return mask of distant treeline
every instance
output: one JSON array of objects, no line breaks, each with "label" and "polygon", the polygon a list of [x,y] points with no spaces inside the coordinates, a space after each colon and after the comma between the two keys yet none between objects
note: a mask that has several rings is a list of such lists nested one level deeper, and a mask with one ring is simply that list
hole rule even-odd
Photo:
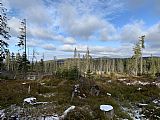
[{"label": "distant treeline", "polygon": [[[138,68],[135,67],[134,63],[134,59],[130,58],[104,58],[106,57],[98,58],[93,58],[89,55],[84,55],[83,58],[77,58],[79,57],[65,59],[57,60],[43,61],[43,59],[39,60],[41,61],[29,62],[28,60],[27,65],[27,70],[28,72],[41,73],[45,73],[52,74],[61,69],[69,69],[75,67],[77,67],[80,73],[84,73],[88,71],[99,74],[112,73],[116,73],[133,75],[135,74],[135,70],[138,69],[138,73],[140,73],[140,62],[138,62]],[[22,73],[24,68],[24,55],[20,55],[18,52],[15,56],[13,52],[12,54],[7,54],[3,67],[4,69],[8,71]],[[143,74],[155,75],[155,73],[160,73],[160,58],[158,57],[144,57],[143,60]]]},{"label": "distant treeline", "polygon": [[[137,75],[140,75],[140,63],[139,61],[137,67],[135,66],[133,58],[95,58],[87,60],[85,57],[80,59],[78,58],[72,59],[68,59],[53,61],[45,61],[44,64],[44,72],[48,73],[52,73],[59,69],[68,69],[72,68],[76,66],[81,73],[84,73],[88,71],[98,74],[117,73],[121,74],[136,75],[135,71],[137,71]],[[142,74],[145,75],[150,75],[154,76],[156,73],[160,73],[160,58],[158,57],[144,57],[143,60],[143,70]]]}]

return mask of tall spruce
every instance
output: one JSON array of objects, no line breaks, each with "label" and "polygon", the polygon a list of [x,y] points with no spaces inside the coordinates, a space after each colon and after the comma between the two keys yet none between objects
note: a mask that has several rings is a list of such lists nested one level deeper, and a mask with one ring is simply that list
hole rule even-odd
[{"label": "tall spruce", "polygon": [[3,65],[3,60],[4,60],[6,55],[8,51],[8,47],[9,45],[6,41],[7,39],[8,41],[10,37],[11,37],[9,33],[10,28],[8,26],[8,22],[7,24],[8,19],[6,15],[7,9],[4,7],[2,2],[0,2],[0,37],[1,35],[0,42],[0,69],[2,69]]},{"label": "tall spruce", "polygon": [[142,76],[143,72],[143,54],[142,56],[143,52],[144,47],[145,49],[144,42],[145,35],[144,35],[140,37],[139,36],[140,48],[141,46],[141,51],[140,64],[140,73]]},{"label": "tall spruce", "polygon": [[85,55],[86,59],[86,72],[89,71],[90,71],[90,62],[91,58],[88,46],[87,48],[86,57]]},{"label": "tall spruce", "polygon": [[138,73],[138,69],[139,59],[141,55],[141,47],[139,43],[137,43],[133,49],[134,53],[134,54],[132,58],[134,61],[134,75],[136,75],[137,77]]},{"label": "tall spruce", "polygon": [[16,63],[15,59],[15,55],[12,51],[11,56],[11,71],[14,71],[15,73],[16,68],[14,67],[16,67],[15,63]]},{"label": "tall spruce", "polygon": [[21,27],[18,29],[20,29],[20,33],[18,37],[19,39],[18,44],[17,44],[20,48],[24,49],[23,56],[22,54],[23,58],[22,60],[24,60],[23,63],[25,64],[21,64],[25,66],[22,67],[23,69],[24,80],[26,78],[27,70],[27,59],[26,46],[27,46],[26,43],[26,19],[23,19],[21,22]]},{"label": "tall spruce", "polygon": [[151,76],[155,76],[156,71],[156,67],[155,60],[152,54],[151,55],[151,59],[150,68],[150,72]]},{"label": "tall spruce", "polygon": [[5,62],[7,70],[8,71],[10,71],[11,61],[10,53],[9,50],[6,54]]}]

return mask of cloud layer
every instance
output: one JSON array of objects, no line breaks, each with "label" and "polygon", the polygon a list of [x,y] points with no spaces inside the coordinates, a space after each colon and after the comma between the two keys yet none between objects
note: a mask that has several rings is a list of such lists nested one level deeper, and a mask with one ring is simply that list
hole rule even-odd
[{"label": "cloud layer", "polygon": [[[157,21],[149,25],[142,16],[140,19],[129,16],[129,20],[122,24],[113,22],[116,20],[121,22],[125,19],[127,19],[126,15],[122,20],[123,13],[132,13],[129,11],[134,11],[133,14],[140,11],[144,12],[142,9],[150,6],[150,2],[146,2],[146,0],[94,0],[90,1],[86,0],[63,0],[59,1],[47,0],[3,0],[9,11],[10,19],[8,22],[11,29],[11,34],[15,42],[19,41],[16,38],[19,33],[20,21],[25,18],[27,19],[27,29],[28,47],[35,47],[52,52],[50,51],[55,51],[59,54],[65,54],[73,51],[76,46],[80,52],[84,53],[88,45],[93,55],[104,56],[124,57],[132,55],[132,48],[134,44],[138,41],[138,37],[142,35],[146,35],[145,41],[146,47],[144,51],[145,55],[149,55],[152,53],[158,56],[158,51],[160,47],[160,21]],[[158,14],[160,10],[158,6],[159,0],[154,0],[153,7],[149,9],[150,14]]]}]

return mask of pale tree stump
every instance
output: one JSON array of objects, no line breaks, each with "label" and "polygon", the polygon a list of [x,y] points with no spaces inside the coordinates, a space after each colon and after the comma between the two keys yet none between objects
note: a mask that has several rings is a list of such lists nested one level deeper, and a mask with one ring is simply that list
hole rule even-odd
[{"label": "pale tree stump", "polygon": [[113,120],[114,114],[114,110],[112,106],[110,105],[100,105],[100,110],[104,112],[105,115],[108,119]]}]

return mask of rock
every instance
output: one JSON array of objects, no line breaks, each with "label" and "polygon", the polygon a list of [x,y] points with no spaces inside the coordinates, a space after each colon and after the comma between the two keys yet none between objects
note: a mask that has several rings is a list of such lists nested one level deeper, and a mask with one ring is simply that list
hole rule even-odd
[{"label": "rock", "polygon": [[0,110],[0,119],[3,119],[5,116],[4,110],[5,112],[4,108],[3,110]]},{"label": "rock", "polygon": [[106,81],[109,83],[110,83],[113,81],[111,80]]},{"label": "rock", "polygon": [[140,91],[142,88],[139,87],[137,90]]},{"label": "rock", "polygon": [[111,94],[109,93],[107,93],[107,96],[111,96]]},{"label": "rock", "polygon": [[158,76],[157,79],[157,81],[160,81],[160,76]]},{"label": "rock", "polygon": [[81,119],[85,120],[89,120],[88,119],[94,120],[95,117],[93,112],[90,106],[88,105],[87,105],[80,107],[76,107],[73,111],[68,113],[66,119],[67,120],[71,119],[76,120],[83,120]]},{"label": "rock", "polygon": [[24,103],[27,103],[32,105],[36,103],[36,98],[34,97],[29,97],[31,98],[26,98],[24,99]]},{"label": "rock", "polygon": [[125,81],[127,79],[123,78],[119,78],[121,79],[118,79],[118,81]]},{"label": "rock", "polygon": [[139,107],[147,106],[149,104],[139,103],[138,104]]},{"label": "rock", "polygon": [[154,102],[153,103],[159,106],[160,106],[160,100],[156,99],[152,101]]},{"label": "rock", "polygon": [[68,113],[75,109],[75,106],[72,106],[70,107],[66,110],[64,112],[62,116],[60,116],[61,119],[65,119],[66,118]]},{"label": "rock", "polygon": [[156,73],[155,76],[157,76],[159,79],[160,81],[160,73]]}]

